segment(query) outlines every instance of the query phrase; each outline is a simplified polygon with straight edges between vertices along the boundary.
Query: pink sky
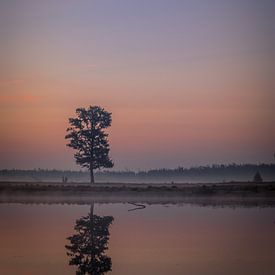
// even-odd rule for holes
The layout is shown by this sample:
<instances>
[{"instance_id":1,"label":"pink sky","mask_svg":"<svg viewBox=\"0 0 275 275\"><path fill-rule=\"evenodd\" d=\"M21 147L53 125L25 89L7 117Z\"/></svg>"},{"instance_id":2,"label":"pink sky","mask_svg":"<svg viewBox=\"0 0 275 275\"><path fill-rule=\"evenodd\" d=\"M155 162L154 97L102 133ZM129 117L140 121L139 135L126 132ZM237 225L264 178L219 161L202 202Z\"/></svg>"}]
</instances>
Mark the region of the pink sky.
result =
<instances>
[{"instance_id":1,"label":"pink sky","mask_svg":"<svg viewBox=\"0 0 275 275\"><path fill-rule=\"evenodd\" d=\"M187 1L183 4L176 1L144 1L136 2L119 1L115 4L107 1L85 1L77 3L73 1L44 2L27 0L0 4L0 18L6 24L1 24L3 43L1 47L0 88L1 122L0 151L1 157L0 168L43 168L76 169L73 157L73 150L65 147L65 131L68 117L74 116L75 108L98 104L113 113L113 124L109 131L110 135L111 155L115 163L115 169L141 169L235 162L272 162L275 149L274 78L274 38L272 34L274 5L269 1L245 1L241 3L229 1Z\"/></svg>"}]
</instances>

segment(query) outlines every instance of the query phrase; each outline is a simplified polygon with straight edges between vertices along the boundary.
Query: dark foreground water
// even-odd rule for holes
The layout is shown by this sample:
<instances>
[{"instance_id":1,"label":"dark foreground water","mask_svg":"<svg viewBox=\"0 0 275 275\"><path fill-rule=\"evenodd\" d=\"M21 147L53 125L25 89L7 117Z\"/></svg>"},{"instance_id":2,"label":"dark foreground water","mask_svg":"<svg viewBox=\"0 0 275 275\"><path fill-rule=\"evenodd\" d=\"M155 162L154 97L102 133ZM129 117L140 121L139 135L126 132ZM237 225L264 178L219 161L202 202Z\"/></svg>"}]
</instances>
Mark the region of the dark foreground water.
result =
<instances>
[{"instance_id":1,"label":"dark foreground water","mask_svg":"<svg viewBox=\"0 0 275 275\"><path fill-rule=\"evenodd\" d=\"M275 274L275 208L269 207L264 208L252 207L248 208L238 207L207 207L192 205L147 205L144 209L132 210L138 206L127 204L97 204L91 205L55 205L0 204L0 274L74 274L78 271L89 274L101 274L105 272L115 274L207 274L211 275L230 274Z\"/></svg>"}]
</instances>

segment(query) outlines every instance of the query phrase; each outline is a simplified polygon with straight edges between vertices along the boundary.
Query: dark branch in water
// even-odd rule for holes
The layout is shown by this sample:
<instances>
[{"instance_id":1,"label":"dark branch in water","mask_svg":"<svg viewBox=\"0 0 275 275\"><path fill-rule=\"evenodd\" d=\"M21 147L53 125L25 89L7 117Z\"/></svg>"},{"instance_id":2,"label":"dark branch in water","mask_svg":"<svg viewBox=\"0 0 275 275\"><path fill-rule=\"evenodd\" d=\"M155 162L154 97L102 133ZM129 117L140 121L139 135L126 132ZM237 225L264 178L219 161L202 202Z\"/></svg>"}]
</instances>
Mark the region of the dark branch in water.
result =
<instances>
[{"instance_id":1,"label":"dark branch in water","mask_svg":"<svg viewBox=\"0 0 275 275\"><path fill-rule=\"evenodd\" d=\"M128 202L128 204L131 204L138 207L131 209L127 210L129 211L131 211L140 210L146 208L146 206L142 204L132 203Z\"/></svg>"}]
</instances>

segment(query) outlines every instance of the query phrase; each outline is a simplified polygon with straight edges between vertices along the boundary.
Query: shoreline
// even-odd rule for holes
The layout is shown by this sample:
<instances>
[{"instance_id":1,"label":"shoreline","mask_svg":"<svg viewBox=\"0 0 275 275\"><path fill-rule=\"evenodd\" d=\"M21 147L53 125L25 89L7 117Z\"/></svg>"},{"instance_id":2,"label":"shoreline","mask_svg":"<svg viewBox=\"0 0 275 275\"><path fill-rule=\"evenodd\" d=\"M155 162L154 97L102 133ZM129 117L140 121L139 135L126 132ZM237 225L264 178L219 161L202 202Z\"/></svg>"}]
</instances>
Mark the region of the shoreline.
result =
<instances>
[{"instance_id":1,"label":"shoreline","mask_svg":"<svg viewBox=\"0 0 275 275\"><path fill-rule=\"evenodd\" d=\"M275 182L256 183L246 182L231 183L185 184L130 184L114 183L96 184L92 185L88 183L75 184L69 183L32 183L22 182L18 183L0 182L0 203L53 204L89 204L93 202L100 203L135 203L158 204L192 204L204 206L221 206L238 207L236 206L251 207L255 206L264 207L271 207L275 206Z\"/></svg>"},{"instance_id":2,"label":"shoreline","mask_svg":"<svg viewBox=\"0 0 275 275\"><path fill-rule=\"evenodd\" d=\"M0 182L0 194L4 192L11 192L13 193L18 191L23 192L65 192L71 191L97 193L100 192L135 192L141 193L156 192L165 192L174 193L174 192L191 195L194 194L218 194L222 193L226 194L231 193L240 193L244 194L249 193L258 193L275 194L275 181L258 183L250 182L239 182L217 183L170 183L166 184L160 183L93 183L95 184L87 183L72 183L50 182L10 182L6 181L4 182Z\"/></svg>"}]
</instances>

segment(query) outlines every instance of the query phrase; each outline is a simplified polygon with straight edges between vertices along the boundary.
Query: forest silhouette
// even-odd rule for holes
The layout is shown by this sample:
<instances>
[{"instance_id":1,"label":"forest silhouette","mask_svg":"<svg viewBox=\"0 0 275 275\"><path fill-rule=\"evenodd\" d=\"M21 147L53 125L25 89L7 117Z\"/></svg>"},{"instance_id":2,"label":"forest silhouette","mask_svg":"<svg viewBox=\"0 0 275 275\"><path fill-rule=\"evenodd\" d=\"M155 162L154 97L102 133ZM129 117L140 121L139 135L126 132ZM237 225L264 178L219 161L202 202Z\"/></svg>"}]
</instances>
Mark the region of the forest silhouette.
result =
<instances>
[{"instance_id":1,"label":"forest silhouette","mask_svg":"<svg viewBox=\"0 0 275 275\"><path fill-rule=\"evenodd\" d=\"M108 170L98 171L95 173L95 177L98 182L110 182L114 181L129 182L142 182L154 180L171 181L182 181L208 179L216 181L231 181L235 180L248 181L252 181L256 172L259 171L264 181L271 181L275 179L275 164L232 164L226 165L220 164L217 165L193 167L189 168L180 167L173 169L153 169L146 171L133 171L129 170L123 171L112 171ZM6 170L0 170L0 180L13 180L18 179L22 180L39 182L46 181L58 181L62 182L62 178L67 177L68 182L82 182L89 181L89 172L83 171L37 169L31 170L25 170L13 169L9 170L5 169Z\"/></svg>"}]
</instances>

